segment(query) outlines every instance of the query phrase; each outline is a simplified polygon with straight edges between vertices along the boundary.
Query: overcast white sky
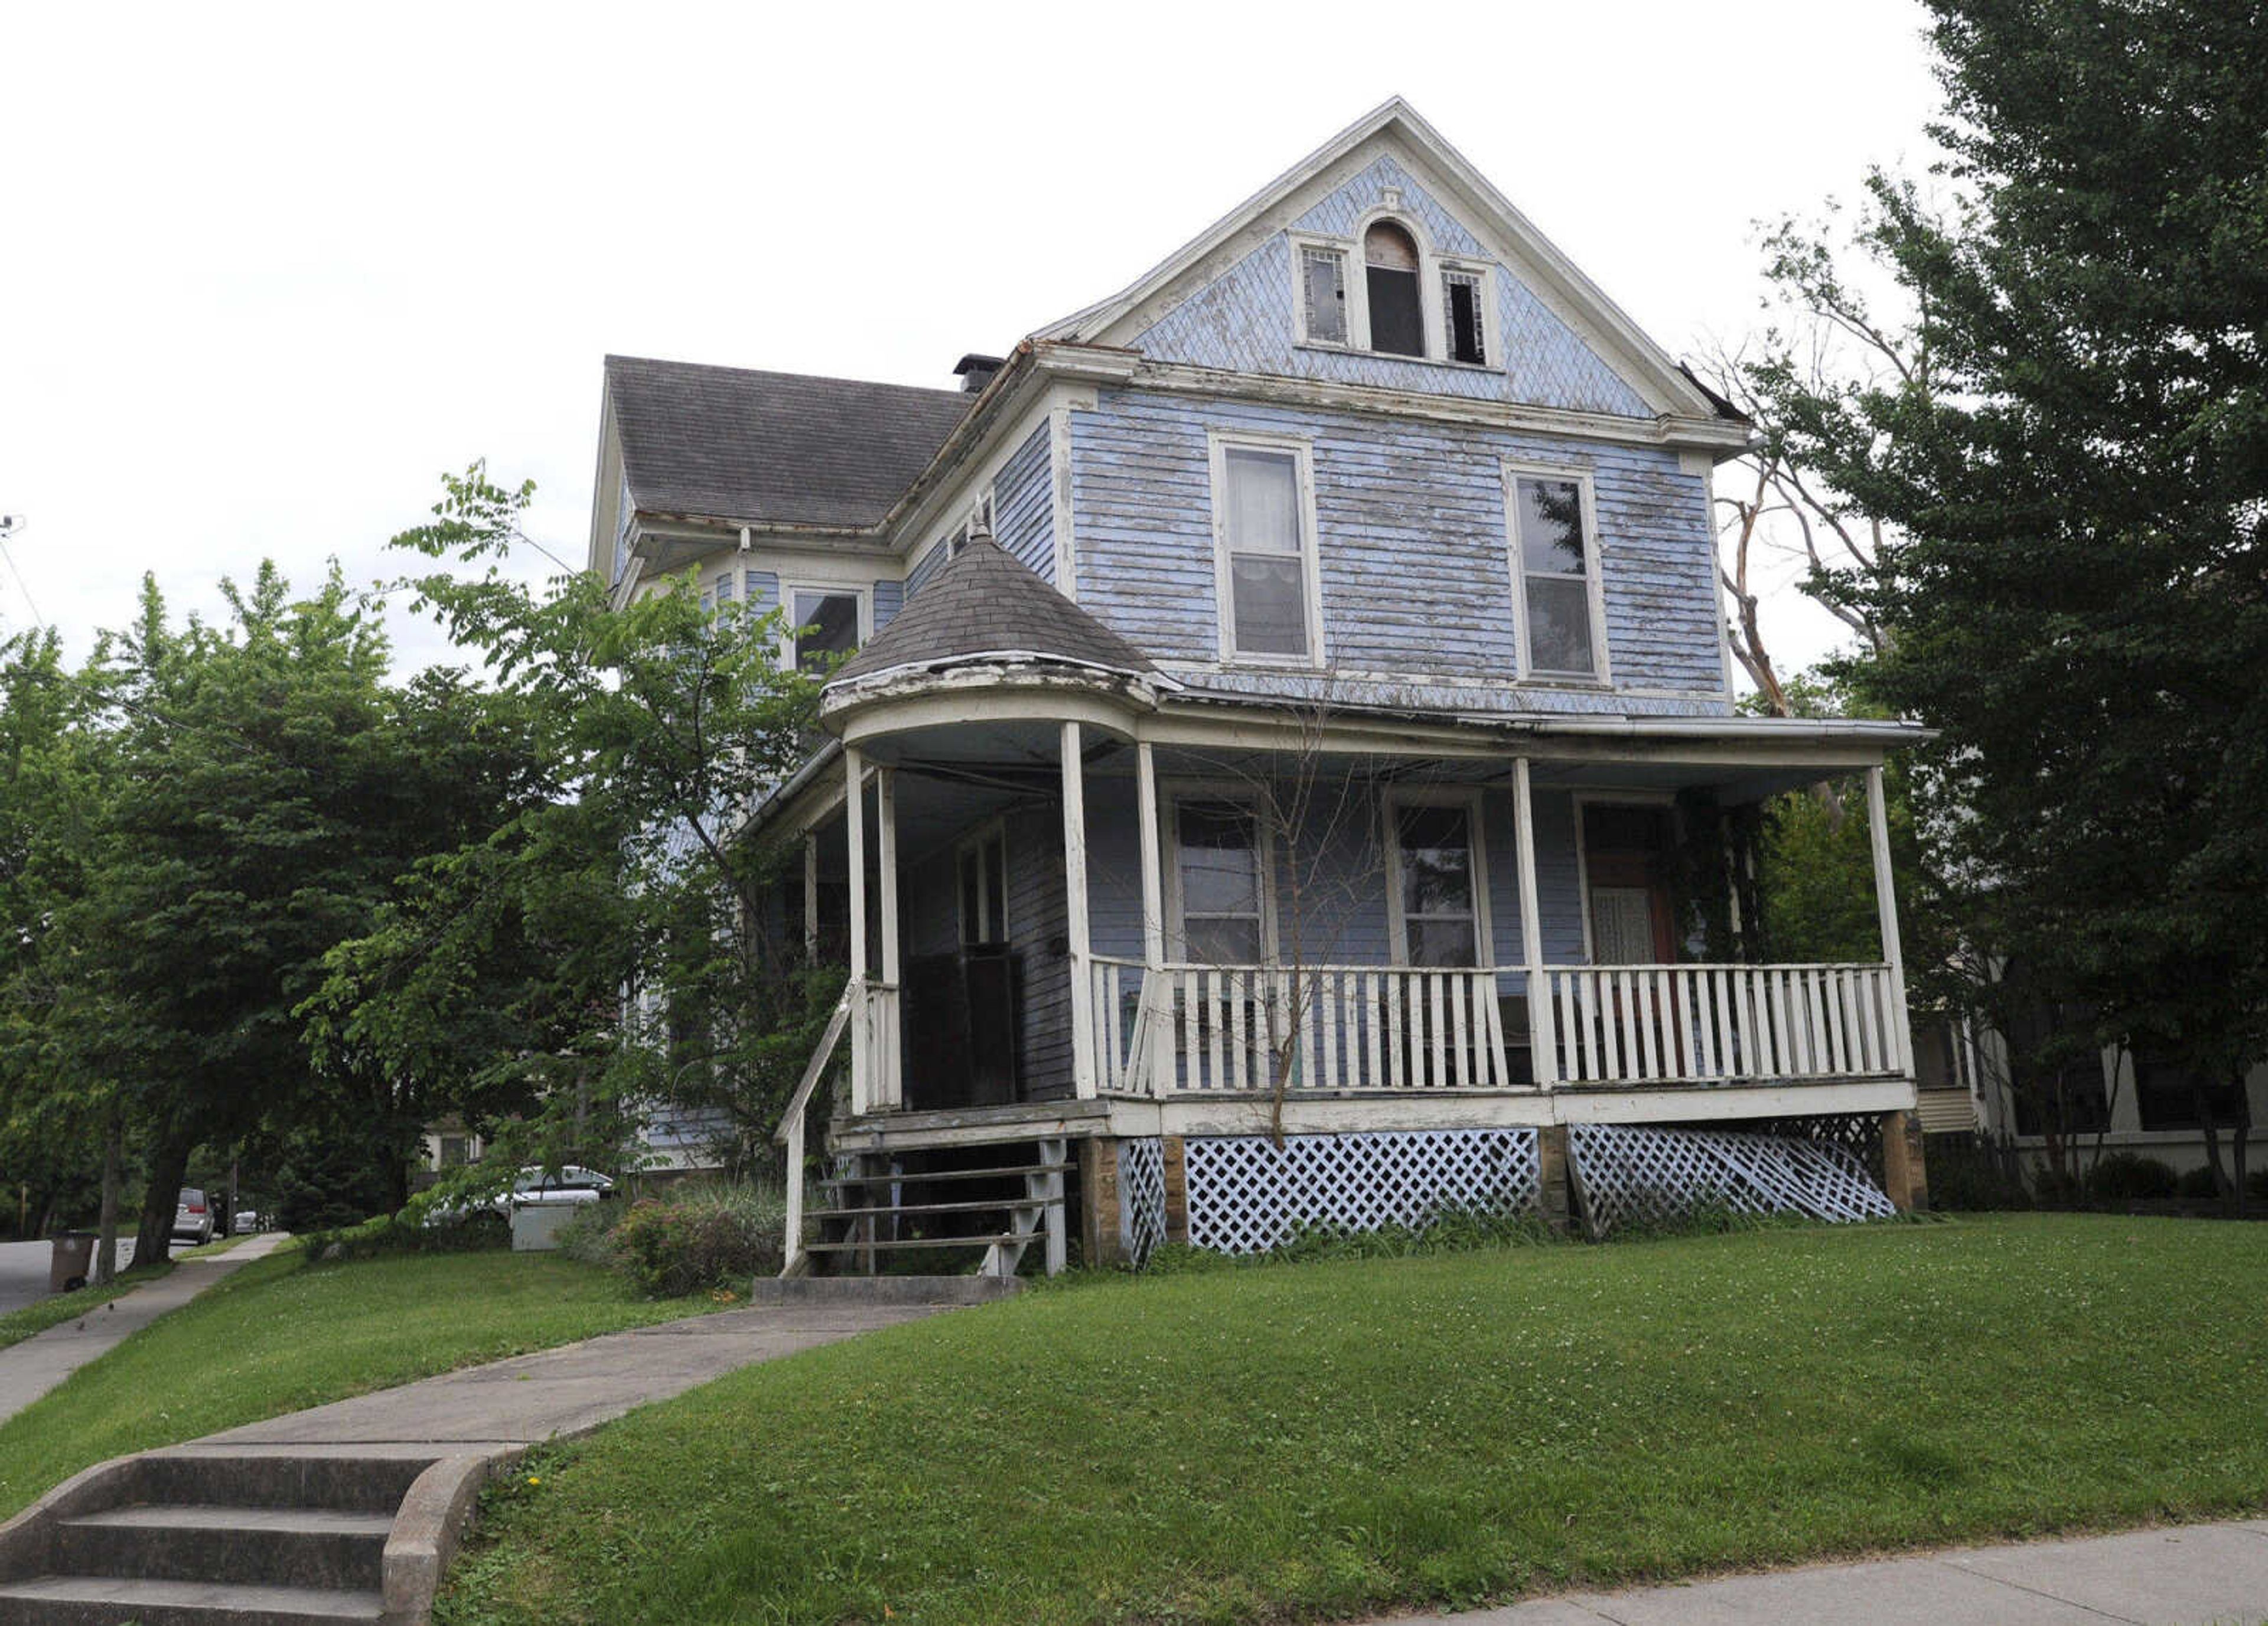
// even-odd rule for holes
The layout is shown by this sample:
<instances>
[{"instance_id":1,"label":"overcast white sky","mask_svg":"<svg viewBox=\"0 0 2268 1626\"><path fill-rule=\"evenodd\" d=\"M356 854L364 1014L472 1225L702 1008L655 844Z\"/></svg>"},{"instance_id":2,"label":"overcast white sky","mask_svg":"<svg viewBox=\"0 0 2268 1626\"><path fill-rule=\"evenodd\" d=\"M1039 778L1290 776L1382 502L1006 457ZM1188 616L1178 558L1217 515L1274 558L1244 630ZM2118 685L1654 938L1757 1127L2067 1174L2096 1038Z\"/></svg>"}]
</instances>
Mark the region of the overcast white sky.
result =
<instances>
[{"instance_id":1,"label":"overcast white sky","mask_svg":"<svg viewBox=\"0 0 2268 1626\"><path fill-rule=\"evenodd\" d=\"M941 386L963 351L991 351L1120 286L1369 107L1401 92L1666 347L1683 356L1756 321L1756 221L1852 194L1866 164L1923 163L1934 97L1918 6L1904 0L1487 5L1453 10L1211 4L1195 5L440 6L16 5L0 12L0 511L28 519L0 573L0 631L43 614L84 653L95 628L126 622L141 572L152 570L177 607L213 610L216 582L271 556L309 585L335 555L357 583L393 571L384 539L423 517L443 472L484 455L499 476L539 482L533 531L578 562L586 539L602 355L612 351ZM1822 616L1781 620L1796 666L1833 641ZM442 654L430 628L396 628L406 662Z\"/></svg>"}]
</instances>

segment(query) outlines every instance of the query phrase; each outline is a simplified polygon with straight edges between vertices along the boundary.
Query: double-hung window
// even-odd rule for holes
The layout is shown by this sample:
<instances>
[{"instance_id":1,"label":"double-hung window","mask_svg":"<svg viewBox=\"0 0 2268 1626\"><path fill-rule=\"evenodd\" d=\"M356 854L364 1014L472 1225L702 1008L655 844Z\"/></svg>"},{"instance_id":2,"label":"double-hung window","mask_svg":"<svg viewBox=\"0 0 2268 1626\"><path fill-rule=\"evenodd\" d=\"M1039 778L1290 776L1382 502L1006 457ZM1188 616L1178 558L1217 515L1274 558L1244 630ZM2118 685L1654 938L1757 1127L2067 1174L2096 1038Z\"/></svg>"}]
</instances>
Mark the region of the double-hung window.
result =
<instances>
[{"instance_id":1,"label":"double-hung window","mask_svg":"<svg viewBox=\"0 0 2268 1626\"><path fill-rule=\"evenodd\" d=\"M1476 843L1477 798L1452 793L1437 797L1400 796L1388 801L1389 865L1395 957L1399 963L1421 967L1468 968L1488 964L1484 869Z\"/></svg>"},{"instance_id":2,"label":"double-hung window","mask_svg":"<svg viewBox=\"0 0 2268 1626\"><path fill-rule=\"evenodd\" d=\"M858 592L798 588L792 591L792 604L794 629L794 661L799 670L823 676L844 655L856 649L861 641L862 604Z\"/></svg>"},{"instance_id":3,"label":"double-hung window","mask_svg":"<svg viewBox=\"0 0 2268 1626\"><path fill-rule=\"evenodd\" d=\"M1305 445L1218 439L1214 442L1214 489L1221 614L1220 642L1223 658L1314 663L1320 655L1310 475Z\"/></svg>"},{"instance_id":4,"label":"double-hung window","mask_svg":"<svg viewBox=\"0 0 2268 1626\"><path fill-rule=\"evenodd\" d=\"M1447 359L1464 364L1485 364L1487 358L1485 310L1485 280L1480 272L1452 268L1444 269L1441 276L1442 313Z\"/></svg>"},{"instance_id":5,"label":"double-hung window","mask_svg":"<svg viewBox=\"0 0 2268 1626\"><path fill-rule=\"evenodd\" d=\"M1528 676L1599 681L1606 677L1599 585L1598 557L1588 482L1580 475L1514 472L1507 477L1507 498L1512 518L1513 571L1522 613L1521 673Z\"/></svg>"},{"instance_id":6,"label":"double-hung window","mask_svg":"<svg viewBox=\"0 0 2268 1626\"><path fill-rule=\"evenodd\" d=\"M1262 963L1266 945L1265 914L1264 846L1256 812L1249 805L1232 800L1189 798L1175 802L1176 901L1183 953L1190 962L1250 966Z\"/></svg>"}]
</instances>

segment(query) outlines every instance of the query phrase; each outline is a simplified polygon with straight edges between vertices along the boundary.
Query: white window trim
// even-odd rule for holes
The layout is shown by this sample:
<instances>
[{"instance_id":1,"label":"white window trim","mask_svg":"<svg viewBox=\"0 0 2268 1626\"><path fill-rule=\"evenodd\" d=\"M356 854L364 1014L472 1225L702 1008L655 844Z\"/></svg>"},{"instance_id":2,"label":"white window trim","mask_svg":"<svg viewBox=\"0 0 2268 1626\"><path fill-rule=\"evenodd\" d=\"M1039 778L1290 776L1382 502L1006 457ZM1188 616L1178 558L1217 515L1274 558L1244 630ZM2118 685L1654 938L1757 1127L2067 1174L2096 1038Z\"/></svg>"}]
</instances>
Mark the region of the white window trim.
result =
<instances>
[{"instance_id":1,"label":"white window trim","mask_svg":"<svg viewBox=\"0 0 2268 1626\"><path fill-rule=\"evenodd\" d=\"M1336 351L1359 351L1362 347L1356 344L1357 278L1351 274L1360 264L1354 246L1338 238L1297 232L1287 233L1292 283L1295 342ZM1304 272L1306 251L1311 249L1337 254L1341 262L1346 339L1336 340L1316 336L1308 332Z\"/></svg>"},{"instance_id":2,"label":"white window trim","mask_svg":"<svg viewBox=\"0 0 2268 1626\"><path fill-rule=\"evenodd\" d=\"M972 942L1005 942L1010 940L1010 888L1006 881L1010 862L1005 818L993 818L960 839L954 845L954 894L957 931L956 947L964 947ZM968 934L965 902L961 884L961 862L971 851L978 853L980 905L984 901L982 852L996 842L999 847L1001 869L999 889L1001 917L996 936L972 938Z\"/></svg>"},{"instance_id":3,"label":"white window trim","mask_svg":"<svg viewBox=\"0 0 2268 1626\"><path fill-rule=\"evenodd\" d=\"M1398 813L1405 807L1445 806L1461 808L1466 813L1476 968L1494 969L1492 924L1491 916L1483 791L1476 787L1389 787L1384 800L1390 956L1395 967L1410 966Z\"/></svg>"},{"instance_id":4,"label":"white window trim","mask_svg":"<svg viewBox=\"0 0 2268 1626\"><path fill-rule=\"evenodd\" d=\"M1208 431L1212 524L1216 556L1216 605L1219 658L1223 665L1317 670L1328 664L1323 632L1319 541L1311 444L1302 438L1215 429ZM1301 535L1300 554L1305 576L1308 651L1304 656L1239 651L1234 648L1233 587L1226 503L1226 454L1231 448L1293 455L1295 460Z\"/></svg>"},{"instance_id":5,"label":"white window trim","mask_svg":"<svg viewBox=\"0 0 2268 1626\"><path fill-rule=\"evenodd\" d=\"M1251 789L1231 783L1185 781L1161 785L1160 861L1165 872L1167 960L1175 962L1189 962L1178 818L1183 802L1233 804L1251 813L1258 842L1260 935L1263 964L1274 966L1279 955L1275 835Z\"/></svg>"},{"instance_id":6,"label":"white window trim","mask_svg":"<svg viewBox=\"0 0 2268 1626\"><path fill-rule=\"evenodd\" d=\"M795 629L801 624L795 620L796 594L809 593L825 596L851 596L857 600L860 647L873 637L872 586L805 580L793 582L783 577L778 586L780 607L784 612L786 624L783 631L779 661L782 670L794 670L797 665Z\"/></svg>"},{"instance_id":7,"label":"white window trim","mask_svg":"<svg viewBox=\"0 0 2268 1626\"><path fill-rule=\"evenodd\" d=\"M1505 460L1501 467L1507 557L1516 618L1515 681L1521 682L1535 681L1555 685L1606 688L1613 684L1603 597L1603 551L1598 528L1593 475L1587 469ZM1587 569L1587 599L1595 671L1588 674L1536 668L1534 664L1523 552L1518 527L1520 510L1516 482L1522 477L1572 482L1578 485Z\"/></svg>"},{"instance_id":8,"label":"white window trim","mask_svg":"<svg viewBox=\"0 0 2268 1626\"><path fill-rule=\"evenodd\" d=\"M1436 359L1442 364L1481 372L1501 371L1505 362L1498 331L1496 268L1490 262L1442 255L1432 261L1430 271L1433 298L1438 309L1438 327L1432 337L1439 346ZM1448 272L1477 277L1484 360L1478 363L1461 361L1453 357L1448 328L1448 311L1444 282Z\"/></svg>"},{"instance_id":9,"label":"white window trim","mask_svg":"<svg viewBox=\"0 0 2268 1626\"><path fill-rule=\"evenodd\" d=\"M1571 795L1584 966L1595 966L1587 833L1587 810L1593 806L1638 806L1668 809L1671 818L1671 838L1674 842L1683 838L1675 812L1675 792L1634 791L1572 791Z\"/></svg>"}]
</instances>

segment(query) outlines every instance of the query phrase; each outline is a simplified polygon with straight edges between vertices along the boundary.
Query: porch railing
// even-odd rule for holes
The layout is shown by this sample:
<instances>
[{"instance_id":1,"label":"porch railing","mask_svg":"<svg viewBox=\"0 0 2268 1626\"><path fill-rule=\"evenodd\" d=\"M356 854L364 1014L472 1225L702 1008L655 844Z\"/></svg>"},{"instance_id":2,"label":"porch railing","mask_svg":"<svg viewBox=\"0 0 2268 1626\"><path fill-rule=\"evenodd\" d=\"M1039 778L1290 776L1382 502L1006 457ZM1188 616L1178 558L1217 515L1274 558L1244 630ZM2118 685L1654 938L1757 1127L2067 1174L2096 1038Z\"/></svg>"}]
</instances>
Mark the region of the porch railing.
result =
<instances>
[{"instance_id":1,"label":"porch railing","mask_svg":"<svg viewBox=\"0 0 2268 1626\"><path fill-rule=\"evenodd\" d=\"M1887 965L1546 967L1525 997L1521 969L1397 968L1371 966L1241 967L1167 962L1152 973L1135 959L1094 955L1086 967L1096 1087L1104 1093L1157 1096L1204 1093L1270 1093L1282 1078L1287 1091L1426 1091L1823 1081L1904 1073L1909 1066L1896 975Z\"/></svg>"},{"instance_id":2,"label":"porch railing","mask_svg":"<svg viewBox=\"0 0 2268 1626\"><path fill-rule=\"evenodd\" d=\"M1151 976L1138 961L1097 957L1091 963L1099 1087L1138 1094L1273 1091L1281 1075L1287 1089L1331 1091L1480 1089L1511 1086L1495 970L1342 966L1264 968L1168 963Z\"/></svg>"},{"instance_id":3,"label":"porch railing","mask_svg":"<svg viewBox=\"0 0 2268 1626\"><path fill-rule=\"evenodd\" d=\"M1884 965L1695 965L1549 968L1543 971L1543 997L1531 1004L1539 1083L1713 1084L1742 1080L1796 1080L1874 1076L1906 1071L1904 1024L1893 972Z\"/></svg>"}]
</instances>

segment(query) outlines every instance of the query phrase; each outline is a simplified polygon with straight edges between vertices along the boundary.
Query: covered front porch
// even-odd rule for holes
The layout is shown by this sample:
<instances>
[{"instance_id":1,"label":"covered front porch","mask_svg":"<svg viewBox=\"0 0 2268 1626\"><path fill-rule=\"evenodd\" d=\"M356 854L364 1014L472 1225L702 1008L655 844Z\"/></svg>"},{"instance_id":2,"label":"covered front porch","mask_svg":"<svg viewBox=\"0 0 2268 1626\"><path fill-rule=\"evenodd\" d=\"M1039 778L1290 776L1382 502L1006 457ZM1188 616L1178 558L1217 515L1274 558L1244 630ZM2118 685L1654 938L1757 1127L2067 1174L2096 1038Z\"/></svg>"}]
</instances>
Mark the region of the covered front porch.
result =
<instances>
[{"instance_id":1,"label":"covered front porch","mask_svg":"<svg viewBox=\"0 0 2268 1626\"><path fill-rule=\"evenodd\" d=\"M849 1089L837 1127L868 1138L895 1122L917 1137L1060 1116L1074 1102L1094 1134L1131 1132L1168 1115L1213 1123L1236 1103L1318 1123L1388 1127L1435 1119L1451 1097L1496 1122L1663 1121L1909 1107L1912 1074L1879 764L1893 732L1862 725L1768 725L1731 717L1506 732L1121 707L1059 692L878 710L851 717L827 802L813 801L800 897L808 945L837 939L851 967ZM1732 828L1739 811L1777 791L1839 776L1862 782L1874 858L1881 956L1856 964L1764 960Z\"/></svg>"}]
</instances>

